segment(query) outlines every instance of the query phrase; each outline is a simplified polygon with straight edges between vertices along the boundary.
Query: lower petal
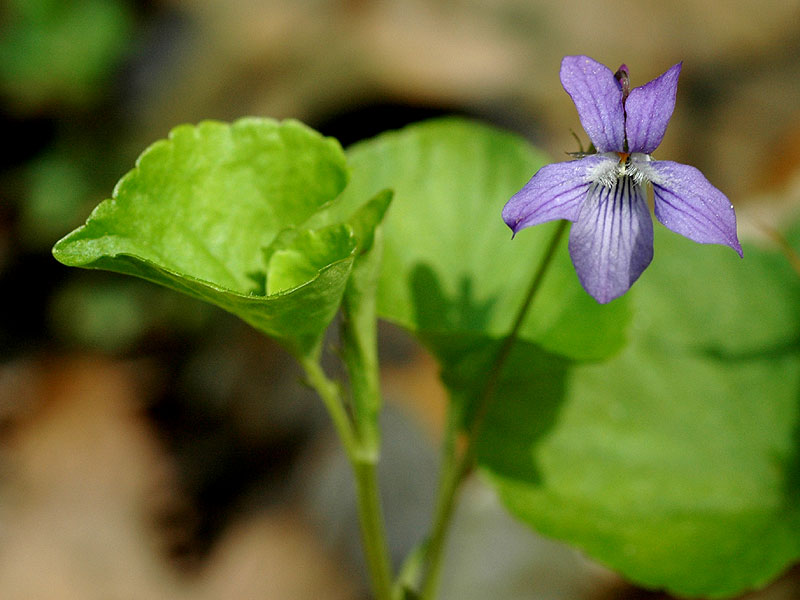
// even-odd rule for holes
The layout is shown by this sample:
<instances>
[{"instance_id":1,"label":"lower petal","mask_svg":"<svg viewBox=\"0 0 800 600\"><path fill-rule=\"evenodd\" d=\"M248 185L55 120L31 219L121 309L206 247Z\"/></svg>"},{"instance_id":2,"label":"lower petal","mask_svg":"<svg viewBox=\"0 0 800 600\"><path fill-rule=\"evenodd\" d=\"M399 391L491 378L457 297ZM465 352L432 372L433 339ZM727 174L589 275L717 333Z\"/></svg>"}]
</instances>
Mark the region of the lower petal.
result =
<instances>
[{"instance_id":1,"label":"lower petal","mask_svg":"<svg viewBox=\"0 0 800 600\"><path fill-rule=\"evenodd\" d=\"M597 183L591 187L577 219L570 232L569 251L580 281L586 291L600 303L606 303L624 294L637 279L653 259L653 232L652 221L642 188L629 177L622 177L610 188Z\"/></svg>"},{"instance_id":2,"label":"lower petal","mask_svg":"<svg viewBox=\"0 0 800 600\"><path fill-rule=\"evenodd\" d=\"M663 225L675 232L699 243L714 243L728 245L742 255L742 250L737 236L736 219L734 209L727 197L709 182L699 170L693 167L669 161L653 161L647 164L647 178L652 181L654 192L654 211L657 218Z\"/></svg>"},{"instance_id":3,"label":"lower petal","mask_svg":"<svg viewBox=\"0 0 800 600\"><path fill-rule=\"evenodd\" d=\"M502 213L503 219L515 234L521 229L557 219L576 220L591 182L610 169L612 170L617 162L605 155L591 155L578 160L550 164L539 169L529 182L506 203Z\"/></svg>"}]
</instances>

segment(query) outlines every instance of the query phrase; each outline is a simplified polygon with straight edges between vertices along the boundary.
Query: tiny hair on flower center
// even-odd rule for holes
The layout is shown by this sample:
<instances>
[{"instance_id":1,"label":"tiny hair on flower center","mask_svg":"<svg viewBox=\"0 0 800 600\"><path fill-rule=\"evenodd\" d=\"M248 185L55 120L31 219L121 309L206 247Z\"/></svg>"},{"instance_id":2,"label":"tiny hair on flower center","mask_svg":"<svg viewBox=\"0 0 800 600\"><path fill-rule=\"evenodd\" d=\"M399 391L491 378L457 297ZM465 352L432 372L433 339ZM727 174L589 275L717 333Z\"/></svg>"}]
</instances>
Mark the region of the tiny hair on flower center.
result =
<instances>
[{"instance_id":1,"label":"tiny hair on flower center","mask_svg":"<svg viewBox=\"0 0 800 600\"><path fill-rule=\"evenodd\" d=\"M647 175L645 164L651 160L651 156L641 153L610 152L602 155L612 160L606 161L595 170L591 177L592 180L608 188L614 187L620 179L629 178L637 185L642 185L651 179Z\"/></svg>"},{"instance_id":2,"label":"tiny hair on flower center","mask_svg":"<svg viewBox=\"0 0 800 600\"><path fill-rule=\"evenodd\" d=\"M650 156L642 153L634 153L616 152L619 157L619 161L616 167L616 174L617 178L630 177L636 185L641 185L649 180L644 171L638 166L643 163L651 160Z\"/></svg>"}]
</instances>

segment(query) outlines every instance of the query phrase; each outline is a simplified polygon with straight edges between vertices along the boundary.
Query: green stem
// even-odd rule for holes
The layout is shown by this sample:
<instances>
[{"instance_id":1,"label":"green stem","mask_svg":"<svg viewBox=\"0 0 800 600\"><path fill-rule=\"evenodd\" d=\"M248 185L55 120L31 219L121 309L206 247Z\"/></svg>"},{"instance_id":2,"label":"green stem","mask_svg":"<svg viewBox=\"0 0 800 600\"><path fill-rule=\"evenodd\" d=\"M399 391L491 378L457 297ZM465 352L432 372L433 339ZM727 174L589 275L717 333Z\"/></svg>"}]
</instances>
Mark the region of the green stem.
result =
<instances>
[{"instance_id":1,"label":"green stem","mask_svg":"<svg viewBox=\"0 0 800 600\"><path fill-rule=\"evenodd\" d=\"M344 407L339 386L327 379L317 363L309 361L305 366L310 379L325 403L347 452L356 485L358 513L363 547L374 596L378 600L391 600L393 578L377 480L377 465L380 454L380 440L378 420L381 404L377 342L376 292L382 249L379 232L375 232L370 249L357 255L343 299L341 332L342 358L347 369L349 384L349 411Z\"/></svg>"},{"instance_id":2,"label":"green stem","mask_svg":"<svg viewBox=\"0 0 800 600\"><path fill-rule=\"evenodd\" d=\"M443 547L446 541L448 529L455 506L458 488L465 474L466 463L457 451L456 442L461 411L454 410L452 402L448 409L447 421L442 450L443 455L433 522L429 536L426 552L427 565L420 589L420 598L425 599L432 599L436 593L442 565Z\"/></svg>"},{"instance_id":3,"label":"green stem","mask_svg":"<svg viewBox=\"0 0 800 600\"><path fill-rule=\"evenodd\" d=\"M342 399L339 385L327 377L317 361L310 358L300 360L310 385L316 390L326 407L339 437L343 445L352 468L356 486L359 519L363 545L374 594L376 600L391 600L392 577L378 488L376 468L377 455L359 439Z\"/></svg>"},{"instance_id":4,"label":"green stem","mask_svg":"<svg viewBox=\"0 0 800 600\"><path fill-rule=\"evenodd\" d=\"M376 600L390 600L393 580L377 479L377 465L380 455L379 415L381 404L377 335L376 293L382 254L381 231L375 231L371 248L359 255L354 264L343 299L341 336L342 357L348 372L352 414L359 452L351 461L357 489L358 509L364 550Z\"/></svg>"},{"instance_id":5,"label":"green stem","mask_svg":"<svg viewBox=\"0 0 800 600\"><path fill-rule=\"evenodd\" d=\"M299 361L305 372L308 382L321 398L331 418L334 426L350 461L353 462L358 454L359 446L352 423L341 397L341 390L338 384L327 377L317 360L310 358L304 358Z\"/></svg>"},{"instance_id":6,"label":"green stem","mask_svg":"<svg viewBox=\"0 0 800 600\"><path fill-rule=\"evenodd\" d=\"M448 409L448 420L443 449L442 471L433 523L428 545L428 565L420 589L420 597L424 600L433 600L437 591L443 555L443 550L451 524L458 490L462 482L473 466L475 459L475 443L479 435L492 401L495 388L521 328L553 258L569 222L561 220L553 235L509 331L496 355L486 380L477 398L476 410L467 433L463 450L458 454L455 442L459 420L459 412L453 408L452 402Z\"/></svg>"},{"instance_id":7,"label":"green stem","mask_svg":"<svg viewBox=\"0 0 800 600\"><path fill-rule=\"evenodd\" d=\"M376 292L382 246L379 231L374 234L373 248L365 255L361 255L354 265L342 303L342 317L341 332L342 358L347 369L351 395L354 426L363 452L367 454L370 460L377 462L380 450L379 414L382 402L381 398L377 344L377 319Z\"/></svg>"},{"instance_id":8,"label":"green stem","mask_svg":"<svg viewBox=\"0 0 800 600\"><path fill-rule=\"evenodd\" d=\"M392 594L392 574L377 481L377 471L375 462L357 460L352 463L353 471L356 483L358 504L358 509L363 545L374 593L376 600L391 600Z\"/></svg>"}]
</instances>

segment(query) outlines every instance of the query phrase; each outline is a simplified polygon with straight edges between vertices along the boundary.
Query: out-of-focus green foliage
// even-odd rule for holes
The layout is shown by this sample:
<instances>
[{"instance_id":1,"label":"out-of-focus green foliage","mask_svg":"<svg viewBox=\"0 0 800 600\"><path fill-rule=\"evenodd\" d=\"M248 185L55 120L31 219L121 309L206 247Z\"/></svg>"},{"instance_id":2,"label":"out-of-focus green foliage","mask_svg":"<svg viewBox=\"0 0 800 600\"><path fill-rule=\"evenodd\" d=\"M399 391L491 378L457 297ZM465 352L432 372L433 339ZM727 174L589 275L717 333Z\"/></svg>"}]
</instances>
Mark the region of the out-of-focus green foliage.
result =
<instances>
[{"instance_id":1,"label":"out-of-focus green foliage","mask_svg":"<svg viewBox=\"0 0 800 600\"><path fill-rule=\"evenodd\" d=\"M131 35L132 16L127 3L119 0L8 0L4 10L4 20L0 29L0 91L20 110L28 112L44 104L73 104L82 105L92 100L124 52Z\"/></svg>"},{"instance_id":2,"label":"out-of-focus green foliage","mask_svg":"<svg viewBox=\"0 0 800 600\"><path fill-rule=\"evenodd\" d=\"M40 158L28 166L26 180L28 184L28 194L20 206L20 229L26 244L37 249L50 245L64 233L65 225L77 225L76 218L86 203L87 198L91 197L91 184L84 169L62 153L52 153Z\"/></svg>"},{"instance_id":3,"label":"out-of-focus green foliage","mask_svg":"<svg viewBox=\"0 0 800 600\"><path fill-rule=\"evenodd\" d=\"M79 345L83 347L109 352L129 352L148 332L167 331L188 335L196 335L211 322L213 308L167 290L159 290L133 279L103 278L96 275L92 277L75 277L56 291L49 312L49 318L54 334L67 346Z\"/></svg>"}]
</instances>

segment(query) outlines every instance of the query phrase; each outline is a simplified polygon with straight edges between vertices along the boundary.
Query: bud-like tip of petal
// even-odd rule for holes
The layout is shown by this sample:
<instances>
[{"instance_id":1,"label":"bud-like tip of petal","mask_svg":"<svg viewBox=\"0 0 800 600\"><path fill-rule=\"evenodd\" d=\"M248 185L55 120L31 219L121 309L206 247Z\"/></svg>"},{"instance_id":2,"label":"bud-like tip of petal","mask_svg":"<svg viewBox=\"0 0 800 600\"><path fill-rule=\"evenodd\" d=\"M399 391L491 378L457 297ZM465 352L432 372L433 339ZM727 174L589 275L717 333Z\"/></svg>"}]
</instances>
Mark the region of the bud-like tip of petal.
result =
<instances>
[{"instance_id":1,"label":"bud-like tip of petal","mask_svg":"<svg viewBox=\"0 0 800 600\"><path fill-rule=\"evenodd\" d=\"M628 68L625 64L622 64L616 72L614 76L619 83L621 87L623 94L623 104L625 101L630 91L630 80Z\"/></svg>"}]
</instances>

